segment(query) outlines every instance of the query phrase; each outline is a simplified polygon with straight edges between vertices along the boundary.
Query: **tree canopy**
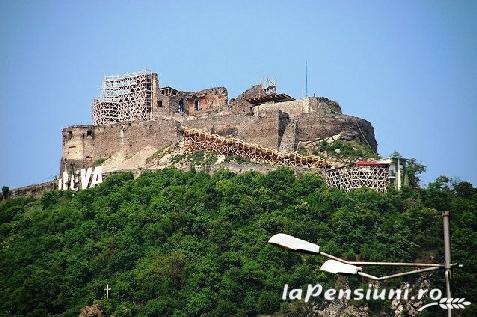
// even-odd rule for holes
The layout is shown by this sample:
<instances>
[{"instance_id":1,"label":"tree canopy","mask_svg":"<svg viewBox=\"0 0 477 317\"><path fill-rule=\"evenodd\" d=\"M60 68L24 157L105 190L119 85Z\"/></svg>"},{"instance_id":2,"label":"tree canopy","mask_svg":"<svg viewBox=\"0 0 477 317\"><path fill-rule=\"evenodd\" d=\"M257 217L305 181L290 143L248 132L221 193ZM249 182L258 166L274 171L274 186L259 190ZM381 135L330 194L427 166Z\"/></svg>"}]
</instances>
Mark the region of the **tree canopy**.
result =
<instances>
[{"instance_id":1,"label":"tree canopy","mask_svg":"<svg viewBox=\"0 0 477 317\"><path fill-rule=\"evenodd\" d=\"M98 303L109 315L122 316L250 316L290 311L290 304L280 298L285 283L297 288L316 283L331 286L341 283L335 276L318 270L324 258L291 252L268 244L268 239L274 234L282 232L319 244L324 251L347 259L443 262L441 210L451 210L451 238L453 259L465 267L455 271L452 282L455 295L477 303L477 231L477 190L466 182L451 184L440 178L426 188L412 188L384 193L361 189L347 193L327 188L320 175L309 173L295 175L291 170L281 169L265 174L250 172L238 175L225 170L212 174L165 169L157 172L148 172L136 179L126 173L110 176L100 186L79 192L53 191L44 194L40 199L14 198L0 203L0 316L77 316L82 307ZM443 290L443 274L437 273L431 276L432 286ZM461 312L462 316L475 316L477 312L474 304ZM346 279L349 285L360 285L368 281L351 277ZM112 288L109 299L104 298L106 283ZM390 308L384 304L371 310L386 311ZM389 272L377 267L372 273ZM438 308L427 313L435 314Z\"/></svg>"}]
</instances>

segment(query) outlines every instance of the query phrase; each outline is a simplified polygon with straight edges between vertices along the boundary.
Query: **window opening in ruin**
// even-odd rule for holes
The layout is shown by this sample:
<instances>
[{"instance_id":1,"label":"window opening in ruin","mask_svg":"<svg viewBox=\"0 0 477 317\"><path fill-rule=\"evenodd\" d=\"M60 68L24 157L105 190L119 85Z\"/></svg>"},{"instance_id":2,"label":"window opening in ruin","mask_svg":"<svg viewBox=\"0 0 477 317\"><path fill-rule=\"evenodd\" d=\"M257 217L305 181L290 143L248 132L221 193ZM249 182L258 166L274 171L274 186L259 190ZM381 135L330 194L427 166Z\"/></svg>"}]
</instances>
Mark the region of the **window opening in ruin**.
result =
<instances>
[{"instance_id":1,"label":"window opening in ruin","mask_svg":"<svg viewBox=\"0 0 477 317\"><path fill-rule=\"evenodd\" d=\"M198 98L197 101L196 99L194 103L195 107L195 110L198 111L200 110L200 104Z\"/></svg>"},{"instance_id":2,"label":"window opening in ruin","mask_svg":"<svg viewBox=\"0 0 477 317\"><path fill-rule=\"evenodd\" d=\"M88 137L92 137L92 130L87 130L86 135Z\"/></svg>"},{"instance_id":3,"label":"window opening in ruin","mask_svg":"<svg viewBox=\"0 0 477 317\"><path fill-rule=\"evenodd\" d=\"M162 101L158 101L158 107L162 108L163 106L163 102Z\"/></svg>"},{"instance_id":4,"label":"window opening in ruin","mask_svg":"<svg viewBox=\"0 0 477 317\"><path fill-rule=\"evenodd\" d=\"M184 111L184 100L182 97L179 101L179 112L183 113Z\"/></svg>"}]
</instances>

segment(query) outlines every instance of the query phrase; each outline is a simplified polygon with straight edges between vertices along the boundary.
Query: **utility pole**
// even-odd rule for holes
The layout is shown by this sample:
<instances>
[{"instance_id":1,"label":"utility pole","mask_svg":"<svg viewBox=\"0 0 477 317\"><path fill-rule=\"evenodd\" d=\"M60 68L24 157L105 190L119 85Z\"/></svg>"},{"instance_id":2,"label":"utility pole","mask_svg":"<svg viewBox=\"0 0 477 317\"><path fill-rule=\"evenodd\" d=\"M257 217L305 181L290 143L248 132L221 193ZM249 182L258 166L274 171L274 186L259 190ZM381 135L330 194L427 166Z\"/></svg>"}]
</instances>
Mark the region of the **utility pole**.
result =
<instances>
[{"instance_id":1,"label":"utility pole","mask_svg":"<svg viewBox=\"0 0 477 317\"><path fill-rule=\"evenodd\" d=\"M444 265L445 271L446 294L447 299L452 298L450 285L451 271L451 255L450 246L449 223L449 211L445 211L442 213L443 219L444 242L445 261ZM447 316L452 317L452 310L448 308L447 311Z\"/></svg>"},{"instance_id":2,"label":"utility pole","mask_svg":"<svg viewBox=\"0 0 477 317\"><path fill-rule=\"evenodd\" d=\"M308 97L308 81L307 66L307 60L305 63L305 97Z\"/></svg>"},{"instance_id":3,"label":"utility pole","mask_svg":"<svg viewBox=\"0 0 477 317\"><path fill-rule=\"evenodd\" d=\"M400 191L401 189L401 175L400 160L400 156L398 156L397 161L397 190Z\"/></svg>"}]
</instances>

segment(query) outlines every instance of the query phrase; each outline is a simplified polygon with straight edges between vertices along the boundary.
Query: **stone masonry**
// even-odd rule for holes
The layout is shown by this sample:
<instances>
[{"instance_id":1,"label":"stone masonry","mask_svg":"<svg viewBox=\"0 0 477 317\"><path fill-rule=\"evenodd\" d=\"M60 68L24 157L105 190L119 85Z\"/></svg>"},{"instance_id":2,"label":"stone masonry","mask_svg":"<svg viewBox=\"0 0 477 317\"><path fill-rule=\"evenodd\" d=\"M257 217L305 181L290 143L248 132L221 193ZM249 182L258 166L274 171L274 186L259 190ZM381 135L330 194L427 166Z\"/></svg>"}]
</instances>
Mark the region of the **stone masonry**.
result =
<instances>
[{"instance_id":1,"label":"stone masonry","mask_svg":"<svg viewBox=\"0 0 477 317\"><path fill-rule=\"evenodd\" d=\"M183 127L196 128L213 134L241 139L247 142L283 152L296 152L298 143L323 139L339 134L345 140L353 140L368 145L376 152L377 144L371 123L363 119L343 114L338 103L323 97L309 97L297 100L285 94L277 94L275 85L256 85L229 102L227 91L224 87L206 89L196 92L186 92L177 90L171 87L160 87L157 74L144 72L139 74L106 77L103 88L107 86L109 99L102 97L93 102L93 125L75 125L63 129L63 150L60 171L89 167L107 159L119 152L126 156L131 156L147 147L157 149L180 144L183 137ZM111 82L111 78L118 80L119 84Z\"/></svg>"}]
</instances>

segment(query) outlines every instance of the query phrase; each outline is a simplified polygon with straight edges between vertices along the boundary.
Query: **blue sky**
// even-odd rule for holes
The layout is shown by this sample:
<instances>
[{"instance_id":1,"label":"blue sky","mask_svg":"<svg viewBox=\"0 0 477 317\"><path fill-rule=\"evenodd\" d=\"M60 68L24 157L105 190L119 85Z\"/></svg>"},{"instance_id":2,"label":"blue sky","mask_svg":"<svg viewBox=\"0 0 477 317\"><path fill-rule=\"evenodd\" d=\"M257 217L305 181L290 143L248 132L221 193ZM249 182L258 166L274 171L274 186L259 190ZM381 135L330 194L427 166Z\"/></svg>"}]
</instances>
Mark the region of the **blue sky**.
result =
<instances>
[{"instance_id":1,"label":"blue sky","mask_svg":"<svg viewBox=\"0 0 477 317\"><path fill-rule=\"evenodd\" d=\"M296 97L304 96L305 61L308 61L308 92L338 100L345 113L365 118L374 126L380 154L387 155L396 150L408 157L415 157L429 168L423 178L425 184L443 174L477 184L476 152L477 146L477 34L477 1L140 1L0 1L0 185L16 187L48 180L58 173L61 154L61 129L69 125L91 123L90 102L97 95L103 75L148 69L159 73L161 85L170 85L182 90L196 90L213 86L227 86L230 98L266 77L275 78L281 91Z\"/></svg>"}]
</instances>

